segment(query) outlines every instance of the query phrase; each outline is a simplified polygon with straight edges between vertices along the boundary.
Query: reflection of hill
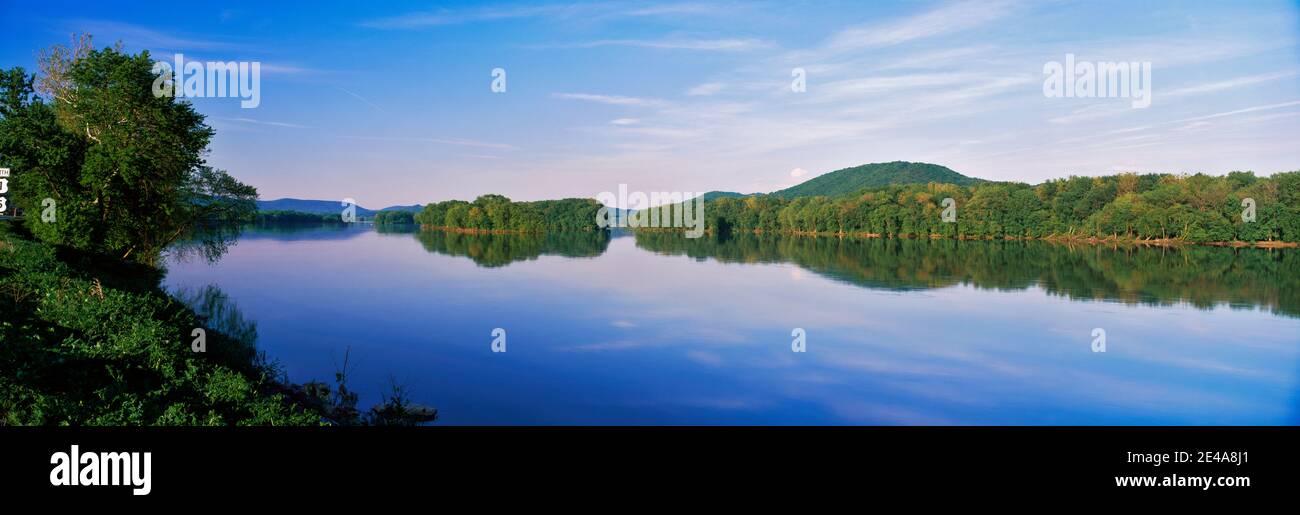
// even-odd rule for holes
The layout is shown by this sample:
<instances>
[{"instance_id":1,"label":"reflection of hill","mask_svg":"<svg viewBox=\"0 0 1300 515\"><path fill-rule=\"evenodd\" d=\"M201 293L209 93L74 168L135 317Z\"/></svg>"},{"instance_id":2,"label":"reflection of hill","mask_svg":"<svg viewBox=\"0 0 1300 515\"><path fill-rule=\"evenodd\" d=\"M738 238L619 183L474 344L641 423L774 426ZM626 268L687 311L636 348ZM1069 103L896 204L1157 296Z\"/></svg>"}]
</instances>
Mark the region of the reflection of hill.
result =
<instances>
[{"instance_id":1,"label":"reflection of hill","mask_svg":"<svg viewBox=\"0 0 1300 515\"><path fill-rule=\"evenodd\" d=\"M871 288L888 289L922 289L964 284L993 289L1022 289L1038 284L1050 293L1076 299L1118 300L1128 303L1166 304L1184 301L1203 308L1225 303L1235 306L1261 307L1291 316L1300 316L1300 252L1286 250L1234 249L1210 247L1113 249L1093 246L1070 247L1039 242L967 242L932 240L784 237L772 235L739 235L721 240L713 238L686 239L679 234L642 232L635 235L638 247L665 255L684 255L702 260L712 258L722 262L791 262L826 277Z\"/></svg>"},{"instance_id":2,"label":"reflection of hill","mask_svg":"<svg viewBox=\"0 0 1300 515\"><path fill-rule=\"evenodd\" d=\"M593 257L601 255L607 249L610 238L606 231L580 231L537 234L473 234L433 230L424 230L416 233L416 237L427 251L447 255L468 257L481 267L500 267L518 261L535 259L542 255L555 255L567 257Z\"/></svg>"}]
</instances>

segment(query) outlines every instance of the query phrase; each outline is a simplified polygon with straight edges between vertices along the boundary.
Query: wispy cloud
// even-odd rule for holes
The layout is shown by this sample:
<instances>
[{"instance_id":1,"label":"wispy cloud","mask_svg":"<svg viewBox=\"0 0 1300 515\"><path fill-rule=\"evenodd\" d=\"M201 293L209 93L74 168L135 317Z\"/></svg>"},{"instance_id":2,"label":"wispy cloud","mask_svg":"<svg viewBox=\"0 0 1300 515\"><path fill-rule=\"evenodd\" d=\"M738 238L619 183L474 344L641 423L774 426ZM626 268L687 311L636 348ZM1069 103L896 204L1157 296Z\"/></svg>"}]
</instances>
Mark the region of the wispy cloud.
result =
<instances>
[{"instance_id":1,"label":"wispy cloud","mask_svg":"<svg viewBox=\"0 0 1300 515\"><path fill-rule=\"evenodd\" d=\"M1300 106L1300 100L1294 100L1285 102L1260 105L1215 113L1161 122L1153 124L1117 129L1104 134L1113 135L1152 130L1159 127L1171 125L1180 125L1238 115L1264 111L1268 111L1296 106Z\"/></svg>"},{"instance_id":2,"label":"wispy cloud","mask_svg":"<svg viewBox=\"0 0 1300 515\"><path fill-rule=\"evenodd\" d=\"M261 73L268 74L297 75L323 73L323 70L291 65L284 65L262 62L260 63Z\"/></svg>"},{"instance_id":3,"label":"wispy cloud","mask_svg":"<svg viewBox=\"0 0 1300 515\"><path fill-rule=\"evenodd\" d=\"M340 86L336 86L339 90L363 103L379 112L387 114L387 112L383 109L366 98L354 92Z\"/></svg>"},{"instance_id":4,"label":"wispy cloud","mask_svg":"<svg viewBox=\"0 0 1300 515\"><path fill-rule=\"evenodd\" d=\"M414 29L457 24L557 15L564 12L563 6L524 6L504 8L492 7L462 10L445 9L433 11L410 12L395 16L362 21L360 26L377 29Z\"/></svg>"},{"instance_id":5,"label":"wispy cloud","mask_svg":"<svg viewBox=\"0 0 1300 515\"><path fill-rule=\"evenodd\" d=\"M686 92L687 95L692 96L706 96L713 95L721 91L725 88L724 84L716 82L711 82L698 85L691 88Z\"/></svg>"},{"instance_id":6,"label":"wispy cloud","mask_svg":"<svg viewBox=\"0 0 1300 515\"><path fill-rule=\"evenodd\" d=\"M964 1L953 3L931 11L889 23L864 25L846 29L832 36L825 44L826 49L836 51L858 50L902 44L907 42L959 32L981 26L1000 19L1011 13L1015 3L1007 1L996 0L992 1Z\"/></svg>"},{"instance_id":7,"label":"wispy cloud","mask_svg":"<svg viewBox=\"0 0 1300 515\"><path fill-rule=\"evenodd\" d=\"M658 5L641 5L594 2L587 3L509 6L496 6L462 9L445 9L411 12L394 16L367 20L360 23L363 27L388 30L403 29L416 29L441 26L519 19L540 18L559 20L579 19L588 22L622 18L661 17L708 14L718 12L718 5L703 3L681 3Z\"/></svg>"},{"instance_id":8,"label":"wispy cloud","mask_svg":"<svg viewBox=\"0 0 1300 515\"><path fill-rule=\"evenodd\" d=\"M83 32L93 35L101 45L107 42L120 41L128 46L155 51L233 50L247 47L243 44L229 39L187 34L170 30L166 31L157 30L141 25L106 20L74 19L62 23L63 30Z\"/></svg>"},{"instance_id":9,"label":"wispy cloud","mask_svg":"<svg viewBox=\"0 0 1300 515\"><path fill-rule=\"evenodd\" d=\"M269 126L288 128L303 129L313 128L310 126L292 123L262 120L244 117L236 117L234 118L216 118L219 120L231 121L250 124Z\"/></svg>"},{"instance_id":10,"label":"wispy cloud","mask_svg":"<svg viewBox=\"0 0 1300 515\"><path fill-rule=\"evenodd\" d=\"M669 104L665 101L656 99L652 99L615 95L592 94L582 93L557 93L552 96L557 98L592 102L611 105L649 107L661 107Z\"/></svg>"},{"instance_id":11,"label":"wispy cloud","mask_svg":"<svg viewBox=\"0 0 1300 515\"><path fill-rule=\"evenodd\" d=\"M697 39L668 38L664 39L608 39L559 45L552 45L553 47L570 48L590 48L608 46L623 46L657 49L740 52L769 48L774 44L764 40L751 38Z\"/></svg>"},{"instance_id":12,"label":"wispy cloud","mask_svg":"<svg viewBox=\"0 0 1300 515\"><path fill-rule=\"evenodd\" d=\"M377 141L412 142L419 143L431 143L435 144L500 150L517 150L517 147L509 144L492 142L488 142L459 138L408 137L364 136L343 136L344 138L351 139Z\"/></svg>"},{"instance_id":13,"label":"wispy cloud","mask_svg":"<svg viewBox=\"0 0 1300 515\"><path fill-rule=\"evenodd\" d=\"M1216 92L1243 87L1295 76L1300 72L1291 71L1254 75L1182 88L1171 91L1162 95L1167 97L1174 96L1191 95Z\"/></svg>"}]
</instances>

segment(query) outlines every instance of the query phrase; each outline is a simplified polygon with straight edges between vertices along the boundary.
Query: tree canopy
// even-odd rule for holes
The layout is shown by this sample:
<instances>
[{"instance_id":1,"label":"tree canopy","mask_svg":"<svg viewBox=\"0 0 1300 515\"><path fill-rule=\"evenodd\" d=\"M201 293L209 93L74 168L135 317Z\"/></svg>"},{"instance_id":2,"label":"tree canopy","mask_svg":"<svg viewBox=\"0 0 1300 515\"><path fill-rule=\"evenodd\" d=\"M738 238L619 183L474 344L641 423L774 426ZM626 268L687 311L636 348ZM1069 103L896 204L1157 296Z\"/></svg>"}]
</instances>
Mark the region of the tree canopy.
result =
<instances>
[{"instance_id":1,"label":"tree canopy","mask_svg":"<svg viewBox=\"0 0 1300 515\"><path fill-rule=\"evenodd\" d=\"M414 216L414 222L428 228L461 229L479 231L535 232L576 230L597 230L596 215L601 206L595 199L569 199L528 202L516 202L500 195L483 195L471 202L452 200L429 204Z\"/></svg>"},{"instance_id":2,"label":"tree canopy","mask_svg":"<svg viewBox=\"0 0 1300 515\"><path fill-rule=\"evenodd\" d=\"M29 75L20 67L0 73L0 166L11 168L14 203L29 215L31 232L46 242L154 265L161 251L203 222L249 220L255 212L256 189L204 164L212 130L187 101L153 94L153 63L147 51L132 56L114 48L95 49L87 37L80 38L70 47L57 46L42 54L40 75ZM52 221L38 215L48 211L53 214Z\"/></svg>"},{"instance_id":3,"label":"tree canopy","mask_svg":"<svg viewBox=\"0 0 1300 515\"><path fill-rule=\"evenodd\" d=\"M778 232L868 234L893 237L1024 238L1070 237L1180 239L1190 242L1269 241L1300 242L1300 172L1277 173L1270 177L1258 177L1250 172L1234 172L1225 176L1156 174L1124 174L1100 177L1068 177L1037 185L985 182L966 186L938 183L887 186L834 197L820 196L785 199L770 195L711 199L706 204L706 224L711 231ZM946 198L953 198L955 222L942 221ZM1254 221L1243 220L1244 200L1254 200Z\"/></svg>"},{"instance_id":4,"label":"tree canopy","mask_svg":"<svg viewBox=\"0 0 1300 515\"><path fill-rule=\"evenodd\" d=\"M381 211L374 214L373 221L375 225L400 225L415 224L414 217L416 214L408 211L395 210L391 211Z\"/></svg>"}]
</instances>

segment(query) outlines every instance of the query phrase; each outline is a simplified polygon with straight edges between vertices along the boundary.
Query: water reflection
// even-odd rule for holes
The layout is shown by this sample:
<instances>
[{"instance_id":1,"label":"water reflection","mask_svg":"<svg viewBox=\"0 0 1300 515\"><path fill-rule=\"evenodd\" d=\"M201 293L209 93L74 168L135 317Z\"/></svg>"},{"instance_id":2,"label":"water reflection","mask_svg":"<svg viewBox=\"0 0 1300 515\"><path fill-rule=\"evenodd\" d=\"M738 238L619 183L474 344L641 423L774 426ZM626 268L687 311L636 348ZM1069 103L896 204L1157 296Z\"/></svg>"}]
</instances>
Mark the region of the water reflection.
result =
<instances>
[{"instance_id":1,"label":"water reflection","mask_svg":"<svg viewBox=\"0 0 1300 515\"><path fill-rule=\"evenodd\" d=\"M636 237L637 247L667 255L681 255L724 262L757 263L789 262L830 278L866 287L899 290L935 288L963 284L994 290L1021 290L1037 284L1053 294L1076 299L1116 300L1127 303L1164 304L1187 302L1206 309L1223 303L1236 307L1262 307L1278 313L1300 317L1300 252L1282 249L1238 249L1196 246L1186 248L1077 246L1040 242L962 242L950 240L881 239L739 235L724 239L710 238L687 239L673 234L639 233Z\"/></svg>"},{"instance_id":2,"label":"water reflection","mask_svg":"<svg viewBox=\"0 0 1300 515\"><path fill-rule=\"evenodd\" d=\"M969 285L982 289L1021 290L1038 285L1050 293L1074 299L1108 300L1154 305L1186 302L1203 309L1225 304L1234 307L1258 307L1290 316L1300 316L1300 252L1276 249L1236 249L1198 246L1185 248L1076 246L1039 242L963 242L944 240L838 238L743 234L722 238L687 238L675 233L635 232L636 247L664 255L684 255L698 260L711 259L724 263L792 263L819 275L868 288L902 291ZM545 255L592 257L605 253L610 237L602 232L547 234L473 234L437 231L413 231L426 251L469 258L479 266L496 267Z\"/></svg>"},{"instance_id":3,"label":"water reflection","mask_svg":"<svg viewBox=\"0 0 1300 515\"><path fill-rule=\"evenodd\" d=\"M501 267L517 261L532 260L543 255L552 255L575 258L600 256L607 248L611 237L606 231L572 232L536 234L479 234L434 230L416 231L416 237L427 251L440 254L467 257L482 267Z\"/></svg>"},{"instance_id":4,"label":"water reflection","mask_svg":"<svg viewBox=\"0 0 1300 515\"><path fill-rule=\"evenodd\" d=\"M1296 251L1071 247L1036 243L876 240L739 235L724 239L687 239L675 234L474 235L398 228L350 227L245 234L218 265L177 264L166 278L171 287L219 284L258 326L259 343L297 381L330 376L338 357L348 348L361 360L356 385L383 385L391 374L412 385L414 400L438 407L446 424L806 423L814 424L1296 424L1300 321L1296 316ZM1110 337L1108 353L1090 352L1090 331L1100 326ZM491 331L499 327L509 331L509 353L490 352ZM790 353L790 333L796 327L807 329L808 353ZM363 392L362 404L377 402L380 391Z\"/></svg>"}]
</instances>

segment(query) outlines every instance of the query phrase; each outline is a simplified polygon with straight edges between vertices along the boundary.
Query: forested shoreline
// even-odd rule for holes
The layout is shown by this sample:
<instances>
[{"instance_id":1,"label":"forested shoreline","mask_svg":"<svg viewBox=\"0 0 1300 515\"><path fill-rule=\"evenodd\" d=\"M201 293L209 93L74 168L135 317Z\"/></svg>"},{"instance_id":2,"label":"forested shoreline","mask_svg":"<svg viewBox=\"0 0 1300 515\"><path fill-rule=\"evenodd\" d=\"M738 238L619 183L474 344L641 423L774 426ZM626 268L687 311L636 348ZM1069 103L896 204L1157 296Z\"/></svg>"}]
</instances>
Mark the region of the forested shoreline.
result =
<instances>
[{"instance_id":1,"label":"forested shoreline","mask_svg":"<svg viewBox=\"0 0 1300 515\"><path fill-rule=\"evenodd\" d=\"M1224 176L1127 173L1100 177L1072 176L1035 185L1011 182L980 182L964 186L946 183L896 184L845 195L784 198L773 194L715 198L705 201L705 229L712 235L732 232L854 237L1036 240L1164 245L1195 244L1276 247L1293 247L1300 243L1300 172L1292 171L1261 178L1250 172L1232 172ZM482 195L472 202L456 200L427 204L412 220L423 228L476 233L519 233L597 229L596 218L601 204L588 198L518 203L500 195ZM671 226L672 208L660 207L665 224Z\"/></svg>"},{"instance_id":2,"label":"forested shoreline","mask_svg":"<svg viewBox=\"0 0 1300 515\"><path fill-rule=\"evenodd\" d=\"M1065 240L1092 243L1107 242L1228 244L1232 243L1291 246L1300 241L1300 171L1258 177L1249 172L1234 172L1224 175L1123 174L1099 177L1074 177L1052 180L1036 186L1020 183L983 183L964 187L950 184L894 185L839 197L814 196L785 199L769 196L713 199L706 206L706 229L710 232L771 232L800 235L848 235L868 237L916 238ZM943 220L946 198L952 198L950 223ZM1246 222L1247 205L1253 199L1253 219Z\"/></svg>"}]
</instances>

